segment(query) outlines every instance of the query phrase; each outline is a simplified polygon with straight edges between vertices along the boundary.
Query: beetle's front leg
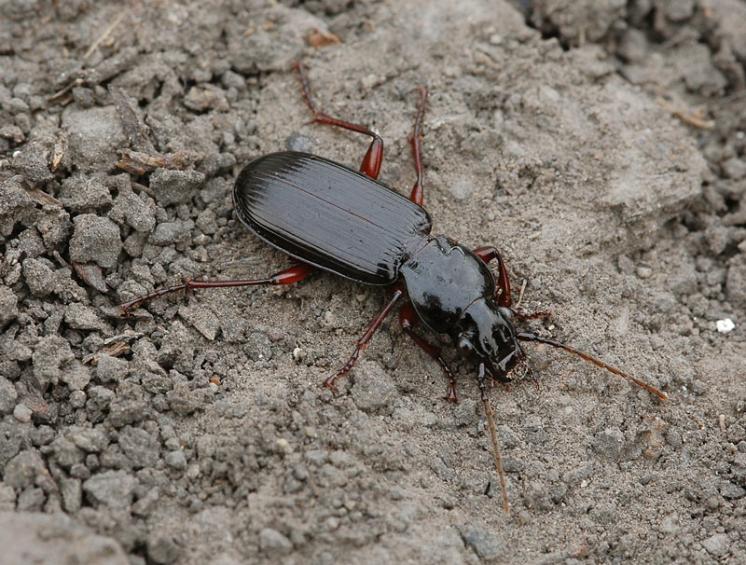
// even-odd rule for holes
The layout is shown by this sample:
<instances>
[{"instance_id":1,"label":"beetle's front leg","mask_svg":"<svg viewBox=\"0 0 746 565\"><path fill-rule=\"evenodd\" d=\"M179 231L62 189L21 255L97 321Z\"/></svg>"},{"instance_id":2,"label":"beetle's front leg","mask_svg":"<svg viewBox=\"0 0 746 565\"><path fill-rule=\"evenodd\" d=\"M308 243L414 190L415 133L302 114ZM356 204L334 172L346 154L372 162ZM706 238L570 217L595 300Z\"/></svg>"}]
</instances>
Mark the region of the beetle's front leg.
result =
<instances>
[{"instance_id":1,"label":"beetle's front leg","mask_svg":"<svg viewBox=\"0 0 746 565\"><path fill-rule=\"evenodd\" d=\"M498 266L498 281L496 298L499 305L510 308L512 305L512 299L509 275L505 262L497 249L493 246L485 246L474 249L472 252L486 263L488 263L493 260L497 260Z\"/></svg>"},{"instance_id":2,"label":"beetle's front leg","mask_svg":"<svg viewBox=\"0 0 746 565\"><path fill-rule=\"evenodd\" d=\"M418 320L416 313L410 302L401 308L399 315L399 320L403 331L409 335L420 348L424 351L432 358L438 362L449 381L446 397L443 398L449 402L458 403L458 398L456 391L456 380L455 375L441 355L441 348L433 345L419 335L413 330Z\"/></svg>"},{"instance_id":3,"label":"beetle's front leg","mask_svg":"<svg viewBox=\"0 0 746 565\"><path fill-rule=\"evenodd\" d=\"M472 252L486 263L488 263L493 260L497 260L498 266L498 279L497 292L495 297L498 302L498 305L509 308L516 317L521 320L540 319L546 319L552 316L551 311L541 311L530 313L518 308L512 307L512 300L511 289L507 265L497 249L493 246L485 246L474 249Z\"/></svg>"}]
</instances>

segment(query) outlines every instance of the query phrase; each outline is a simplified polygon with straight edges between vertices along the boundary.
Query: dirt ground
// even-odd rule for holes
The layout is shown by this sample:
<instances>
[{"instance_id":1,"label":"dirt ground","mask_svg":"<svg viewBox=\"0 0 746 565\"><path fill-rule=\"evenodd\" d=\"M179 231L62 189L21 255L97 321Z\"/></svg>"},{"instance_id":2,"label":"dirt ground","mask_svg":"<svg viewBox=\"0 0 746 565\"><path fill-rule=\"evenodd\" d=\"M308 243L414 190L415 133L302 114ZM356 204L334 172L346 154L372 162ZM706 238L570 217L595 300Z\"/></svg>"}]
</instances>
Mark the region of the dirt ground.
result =
<instances>
[{"instance_id":1,"label":"dirt ground","mask_svg":"<svg viewBox=\"0 0 746 565\"><path fill-rule=\"evenodd\" d=\"M344 0L118 2L1 0L0 13L0 530L5 563L287 563L409 563L746 562L746 3L740 0L534 0L408 0L399 2ZM413 122L418 84L431 90L424 137L425 201L439 232L472 247L494 244L505 253L517 289L524 280L527 310L552 309L553 318L528 327L593 353L666 390L667 402L561 352L527 345L538 385L528 379L492 388L513 511L504 514L472 366L446 350L459 375L459 405L442 400L447 385L438 366L405 337L392 317L335 399L318 385L342 364L386 293L323 273L294 287L227 289L159 299L123 319L118 304L185 277L239 278L266 275L287 265L287 258L248 233L233 216L231 190L238 170L255 156L287 148L308 151L357 167L367 145L363 137L311 124L290 63L305 60L317 99L327 112L374 126L387 142L381 181L408 194L415 174L407 141Z\"/></svg>"}]
</instances>

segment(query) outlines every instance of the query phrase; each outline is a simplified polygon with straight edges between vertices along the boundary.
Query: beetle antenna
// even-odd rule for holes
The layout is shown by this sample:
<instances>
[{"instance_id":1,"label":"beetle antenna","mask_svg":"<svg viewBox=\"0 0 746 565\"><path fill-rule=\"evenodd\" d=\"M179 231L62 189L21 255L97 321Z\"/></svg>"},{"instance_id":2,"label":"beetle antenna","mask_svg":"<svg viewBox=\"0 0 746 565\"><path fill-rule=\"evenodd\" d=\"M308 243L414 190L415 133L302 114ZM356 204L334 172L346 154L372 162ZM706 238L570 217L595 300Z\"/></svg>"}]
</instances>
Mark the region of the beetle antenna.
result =
<instances>
[{"instance_id":1,"label":"beetle antenna","mask_svg":"<svg viewBox=\"0 0 746 565\"><path fill-rule=\"evenodd\" d=\"M518 340L535 342L544 344L567 351L577 356L586 361L606 370L631 382L663 400L667 400L669 395L646 382L625 373L619 369L599 359L588 353L581 351L570 346L557 341L541 337L533 333L522 332L517 334Z\"/></svg>"},{"instance_id":2,"label":"beetle antenna","mask_svg":"<svg viewBox=\"0 0 746 565\"><path fill-rule=\"evenodd\" d=\"M503 509L506 513L510 513L510 505L507 490L507 482L504 470L502 464L501 455L498 442L494 413L486 393L485 370L484 364L480 362L479 373L479 383L481 398L483 405L488 426L489 434L492 444L496 470L500 481L502 495Z\"/></svg>"}]
</instances>

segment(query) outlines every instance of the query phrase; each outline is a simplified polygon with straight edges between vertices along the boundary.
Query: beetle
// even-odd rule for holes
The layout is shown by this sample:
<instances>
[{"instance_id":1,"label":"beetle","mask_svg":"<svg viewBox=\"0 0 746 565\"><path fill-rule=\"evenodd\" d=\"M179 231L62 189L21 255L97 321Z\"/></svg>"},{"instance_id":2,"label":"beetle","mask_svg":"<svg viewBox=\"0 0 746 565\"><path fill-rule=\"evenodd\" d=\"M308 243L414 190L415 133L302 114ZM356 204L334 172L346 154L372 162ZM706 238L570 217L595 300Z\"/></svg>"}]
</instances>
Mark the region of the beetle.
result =
<instances>
[{"instance_id":1,"label":"beetle","mask_svg":"<svg viewBox=\"0 0 746 565\"><path fill-rule=\"evenodd\" d=\"M663 400L668 397L661 390L571 346L516 328L514 320L545 317L547 313L527 314L513 307L508 268L496 247L490 246L471 249L444 235L431 235L432 219L423 206L422 124L428 97L427 88L420 87L414 127L409 139L417 178L407 198L378 181L383 158L383 140L373 129L330 116L317 108L303 64L295 63L303 97L313 116L312 123L334 126L366 135L372 139L359 170L308 153L285 151L264 155L246 165L235 180L233 198L236 216L252 233L296 260L293 266L264 278L245 280L187 280L181 284L161 289L121 305L124 314L154 298L182 290L259 285L285 285L302 281L319 268L363 284L392 288L385 305L367 327L345 364L322 383L336 395L336 381L348 374L394 307L404 302L398 314L402 328L421 349L438 362L448 378L447 399L456 402L455 375L441 354L441 348L429 342L414 329L421 323L431 333L448 336L464 356L477 360L477 378L502 488L504 509L508 509L504 472L501 465L493 412L487 397L488 378L509 382L511 372L527 358L520 342L538 342L567 351L632 382ZM487 265L493 260L497 265L497 278Z\"/></svg>"}]
</instances>

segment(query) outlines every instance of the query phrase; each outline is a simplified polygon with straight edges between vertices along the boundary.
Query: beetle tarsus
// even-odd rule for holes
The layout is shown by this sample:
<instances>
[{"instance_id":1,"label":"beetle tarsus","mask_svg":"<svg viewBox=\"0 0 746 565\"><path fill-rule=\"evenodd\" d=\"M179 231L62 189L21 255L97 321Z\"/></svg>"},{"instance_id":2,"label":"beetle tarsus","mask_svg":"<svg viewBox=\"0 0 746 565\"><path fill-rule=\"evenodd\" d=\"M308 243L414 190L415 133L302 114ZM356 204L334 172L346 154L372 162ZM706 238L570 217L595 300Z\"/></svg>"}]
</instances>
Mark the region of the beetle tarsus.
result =
<instances>
[{"instance_id":1,"label":"beetle tarsus","mask_svg":"<svg viewBox=\"0 0 746 565\"><path fill-rule=\"evenodd\" d=\"M455 378L451 378L448 385L447 390L447 394L443 399L454 404L458 404L459 400L456 389L456 383Z\"/></svg>"}]
</instances>

